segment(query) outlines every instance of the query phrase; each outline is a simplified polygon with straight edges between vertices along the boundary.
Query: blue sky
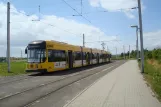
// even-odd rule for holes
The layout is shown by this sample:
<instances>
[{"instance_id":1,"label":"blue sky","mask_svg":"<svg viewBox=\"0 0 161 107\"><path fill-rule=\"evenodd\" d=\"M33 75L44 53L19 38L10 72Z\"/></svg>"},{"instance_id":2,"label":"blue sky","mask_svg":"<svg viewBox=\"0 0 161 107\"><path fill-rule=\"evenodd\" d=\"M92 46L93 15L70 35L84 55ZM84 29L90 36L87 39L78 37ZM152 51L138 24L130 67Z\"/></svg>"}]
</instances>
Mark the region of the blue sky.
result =
<instances>
[{"instance_id":1,"label":"blue sky","mask_svg":"<svg viewBox=\"0 0 161 107\"><path fill-rule=\"evenodd\" d=\"M119 6L115 5L109 3L113 3L111 0L83 0L83 13L85 13L92 12L89 14L84 14L84 15L87 19L91 21L91 23L90 23L86 20L85 20L81 17L77 16L73 17L72 15L78 14L74 11L61 0L11 0L11 4L18 10L16 11L23 11L27 14L32 15L37 15L38 17L38 5L42 6L41 7L41 18L45 16L51 16L53 15L59 18L63 18L66 20L74 21L73 20L79 24L84 24L89 26L93 26L97 28L102 32L104 32L104 35L107 36L107 40L110 40L110 36L111 37L117 36L117 39L121 40L120 44L116 43L105 43L110 46L109 47L113 54L114 53L114 47L116 47L120 48L120 52L122 52L122 48L121 50L122 45L128 46L128 45L135 45L136 38L135 33L135 29L130 28L130 25L134 24L138 24L138 17L137 10L129 11L127 9L122 11L115 11L118 9L123 9L128 7L128 3L131 6L137 6L134 2L138 3L137 2L137 0L132 0L132 2L127 2L127 5L123 5L123 7L120 2L124 1L126 2L128 0L114 0L114 1L118 2ZM153 0L142 0L143 8L143 26L144 34L148 36L147 37L151 38L154 37L158 38L157 34L160 34L161 28L161 11L160 13L161 8L160 3L161 5L161 1L159 0L151 1ZM80 4L80 0L64 0L68 3L79 12L80 12L81 8ZM159 40L158 43L152 47L150 46L152 45L147 43L152 42L157 43L153 40L154 41L148 41L149 39L145 41L145 47L156 48L154 47L159 46ZM71 32L75 32L75 29L70 29L69 31ZM91 41L90 36L89 37L86 41ZM110 11L108 12L97 12L99 11ZM92 39L92 41L96 40L97 42L98 38L95 39ZM107 6L103 4L107 4L107 1L109 1ZM101 40L105 40L103 36ZM136 48L133 46L132 49ZM52 26L48 26L46 27L50 27ZM92 35L91 38L93 38Z\"/></svg>"},{"instance_id":2,"label":"blue sky","mask_svg":"<svg viewBox=\"0 0 161 107\"><path fill-rule=\"evenodd\" d=\"M72 17L73 14L76 14L76 12L75 12L70 8L61 0L33 0L26 0L28 1L22 0L11 0L11 4L12 2L18 10L23 10L28 14L33 14L38 13L38 5L41 5L41 10L42 14L53 15L70 18L76 20L81 22L79 23L85 23L89 24L88 22L80 17ZM108 31L109 30L105 31L109 34L122 34L124 35L128 33L133 33L133 31L131 31L127 25L135 23L137 23L137 16L136 17L135 19L130 19L123 14L119 12L109 12L103 13L99 12L97 13L92 13L85 16L89 17L87 18L93 23L91 24L101 28L102 29L111 29ZM160 9L161 11L161 5L160 7L161 1L159 0L152 1L150 0L142 0L143 4L144 4L145 8L143 12L143 17L144 31L147 32L155 30L161 29L161 22L158 20L161 18L161 14ZM100 7L96 8L95 7L91 7L88 0L83 0L83 12L85 13L90 12L94 12L100 10L107 10ZM80 0L66 0L67 2L80 12ZM135 12L135 15L137 15L137 14Z\"/></svg>"}]
</instances>

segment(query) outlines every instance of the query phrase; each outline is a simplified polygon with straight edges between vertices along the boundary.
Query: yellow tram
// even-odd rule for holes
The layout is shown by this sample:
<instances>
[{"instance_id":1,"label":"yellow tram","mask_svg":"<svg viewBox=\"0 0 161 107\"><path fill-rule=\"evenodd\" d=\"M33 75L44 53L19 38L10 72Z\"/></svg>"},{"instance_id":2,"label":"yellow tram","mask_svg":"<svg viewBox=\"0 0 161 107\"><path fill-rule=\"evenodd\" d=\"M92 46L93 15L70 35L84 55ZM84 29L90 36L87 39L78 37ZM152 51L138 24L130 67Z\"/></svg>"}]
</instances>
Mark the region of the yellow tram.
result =
<instances>
[{"instance_id":1,"label":"yellow tram","mask_svg":"<svg viewBox=\"0 0 161 107\"><path fill-rule=\"evenodd\" d=\"M27 62L26 72L36 72L34 71L43 72L52 72L60 70L70 69L72 68L85 66L89 65L102 63L109 62L111 59L111 55L109 52L101 50L88 48L84 47L71 45L66 43L55 41L45 41L37 40L39 41L34 41L29 43L25 51L25 52L27 55Z\"/></svg>"}]
</instances>

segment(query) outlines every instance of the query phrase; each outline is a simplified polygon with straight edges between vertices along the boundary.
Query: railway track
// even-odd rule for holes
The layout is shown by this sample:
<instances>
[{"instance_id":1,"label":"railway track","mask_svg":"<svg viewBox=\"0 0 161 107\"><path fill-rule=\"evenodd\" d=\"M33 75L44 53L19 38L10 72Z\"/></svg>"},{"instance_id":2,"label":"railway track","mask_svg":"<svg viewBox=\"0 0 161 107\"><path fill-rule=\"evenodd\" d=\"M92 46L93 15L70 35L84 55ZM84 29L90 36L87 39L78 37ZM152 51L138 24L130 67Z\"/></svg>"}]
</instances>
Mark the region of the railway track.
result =
<instances>
[{"instance_id":1,"label":"railway track","mask_svg":"<svg viewBox=\"0 0 161 107\"><path fill-rule=\"evenodd\" d=\"M5 85L9 83L11 83L23 80L26 79L33 78L35 77L31 75L35 75L39 73L31 73L33 74L25 75L18 76L10 77L4 77L0 78L0 86Z\"/></svg>"},{"instance_id":2,"label":"railway track","mask_svg":"<svg viewBox=\"0 0 161 107\"><path fill-rule=\"evenodd\" d=\"M45 98L51 94L66 87L73 84L77 82L85 79L89 77L97 74L100 73L105 72L103 71L101 72L99 72L92 74L86 76L77 80L73 81L72 82L67 84L63 86L58 88L58 89L52 91L41 97L37 99L36 99L28 104L22 107L30 107L30 106L35 104L33 103L37 103L36 102ZM110 69L115 66L112 66L107 69Z\"/></svg>"},{"instance_id":3,"label":"railway track","mask_svg":"<svg viewBox=\"0 0 161 107\"><path fill-rule=\"evenodd\" d=\"M87 71L87 72L93 70L98 69L96 68L100 68L101 67L96 67L91 69L86 70L83 72L79 71L81 72L77 72L73 74L65 76L60 79L48 82L48 83L38 85L38 86L24 90L20 92L16 92L15 94L4 96L6 97L0 97L0 100L10 97L15 95L20 94L24 92L29 91L33 89L47 85L53 83L58 82L64 79L69 78L73 76L74 76L78 75ZM12 82L8 82L11 83L16 81L10 81ZM27 78L22 78L25 79ZM2 84L5 85L7 84ZM100 66L102 67L104 66Z\"/></svg>"},{"instance_id":4,"label":"railway track","mask_svg":"<svg viewBox=\"0 0 161 107\"><path fill-rule=\"evenodd\" d=\"M45 74L37 73L32 73L28 75L15 76L13 77L4 77L0 78L0 86L6 85L12 83L24 80L32 78L38 78L36 77L41 76ZM88 69L89 66L87 66L83 67ZM97 65L89 65L93 67ZM101 64L97 66L103 65L105 64ZM81 68L78 68L78 70L81 70ZM58 73L57 71L56 73ZM69 69L69 71L70 71L70 70ZM63 72L63 71L62 70L62 72ZM66 72L66 71L65 70L65 72ZM55 73L55 72L54 71L54 73ZM49 73L49 75L50 75L50 74Z\"/></svg>"},{"instance_id":5,"label":"railway track","mask_svg":"<svg viewBox=\"0 0 161 107\"><path fill-rule=\"evenodd\" d=\"M99 71L94 71L99 68L101 67L97 67L92 69L86 70L85 71L87 72L78 72L69 76L63 77L62 78L55 81L51 81L47 83L41 84L35 87L21 91L22 92L17 92L11 95L10 95L0 98L0 106L4 107L3 106L7 107L8 106L13 104L11 103L20 103L18 102L22 100L20 99L18 98L25 98L26 98L26 101L21 103L22 104L18 106L22 106L22 105L26 107L27 106L31 105L33 103L37 100L43 98L60 89L83 79L96 74L101 72ZM34 93L35 94L34 98L33 98L30 97L32 97L32 94L30 93ZM106 66L105 64L105 66L101 66L102 69ZM106 71L104 70L102 70L102 72ZM17 99L13 97L17 97L18 99ZM109 69L111 68L109 67L108 67ZM43 89L43 93L42 91ZM7 100L7 104L6 102ZM109 65L110 67L110 64ZM89 71L91 72L88 72ZM30 98L30 99L27 98Z\"/></svg>"},{"instance_id":6,"label":"railway track","mask_svg":"<svg viewBox=\"0 0 161 107\"><path fill-rule=\"evenodd\" d=\"M75 83L79 81L84 80L91 76L98 75L96 74L101 74L97 80L95 81L100 80L98 79L109 72L106 72L106 71L115 67L116 66L118 67L117 63L116 65L114 65L110 66L107 68L100 71L96 72L92 74L87 75L74 81L73 81L70 83L58 88L59 89L54 90L51 92L39 98L32 102L31 102L28 104L22 107L28 107L33 106L33 105L41 100L45 99L46 97L53 93L62 89ZM123 63L125 63L124 61Z\"/></svg>"}]
</instances>

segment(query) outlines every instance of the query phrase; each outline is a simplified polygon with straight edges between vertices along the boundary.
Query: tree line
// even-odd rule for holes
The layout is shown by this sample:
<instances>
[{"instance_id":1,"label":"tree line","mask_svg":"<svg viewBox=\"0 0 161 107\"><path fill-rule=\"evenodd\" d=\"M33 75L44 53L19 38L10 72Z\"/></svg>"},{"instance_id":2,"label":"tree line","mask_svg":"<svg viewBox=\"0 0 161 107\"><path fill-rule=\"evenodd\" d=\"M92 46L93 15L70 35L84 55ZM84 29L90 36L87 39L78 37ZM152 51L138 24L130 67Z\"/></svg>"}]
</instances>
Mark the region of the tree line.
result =
<instances>
[{"instance_id":1,"label":"tree line","mask_svg":"<svg viewBox=\"0 0 161 107\"><path fill-rule=\"evenodd\" d=\"M6 58L4 57L0 57L0 62L6 62Z\"/></svg>"},{"instance_id":2,"label":"tree line","mask_svg":"<svg viewBox=\"0 0 161 107\"><path fill-rule=\"evenodd\" d=\"M156 49L156 48L152 50L145 49L144 52L144 58L147 59L154 59L158 60L161 59L161 49L160 48ZM137 51L136 50L132 50L130 53L130 58L136 58L137 56ZM129 58L129 50L126 54L125 52L125 55L126 59ZM119 56L122 58L124 58L124 53L121 53ZM140 58L140 53L141 53L139 50L139 56Z\"/></svg>"},{"instance_id":3,"label":"tree line","mask_svg":"<svg viewBox=\"0 0 161 107\"><path fill-rule=\"evenodd\" d=\"M11 57L10 60L13 61L23 60L27 60L27 58L21 58ZM0 57L0 62L6 62L7 60L7 58L5 57Z\"/></svg>"}]
</instances>

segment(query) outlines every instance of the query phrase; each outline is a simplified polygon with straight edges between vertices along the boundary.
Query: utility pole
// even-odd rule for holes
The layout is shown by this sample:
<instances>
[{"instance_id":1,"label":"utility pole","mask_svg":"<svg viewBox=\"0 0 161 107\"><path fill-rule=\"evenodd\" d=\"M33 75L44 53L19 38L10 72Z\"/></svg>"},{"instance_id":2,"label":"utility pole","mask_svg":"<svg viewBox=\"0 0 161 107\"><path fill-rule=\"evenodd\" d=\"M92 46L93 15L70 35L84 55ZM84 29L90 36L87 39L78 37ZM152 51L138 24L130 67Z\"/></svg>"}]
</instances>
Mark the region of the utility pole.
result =
<instances>
[{"instance_id":1,"label":"utility pole","mask_svg":"<svg viewBox=\"0 0 161 107\"><path fill-rule=\"evenodd\" d=\"M117 46L116 48L116 60L117 58Z\"/></svg>"},{"instance_id":2,"label":"utility pole","mask_svg":"<svg viewBox=\"0 0 161 107\"><path fill-rule=\"evenodd\" d=\"M6 52L6 61L4 62L8 62L8 56L7 58L8 53L7 55L7 49Z\"/></svg>"},{"instance_id":3,"label":"utility pole","mask_svg":"<svg viewBox=\"0 0 161 107\"><path fill-rule=\"evenodd\" d=\"M31 20L34 21L40 21L41 19L41 9L40 11L41 8L39 4L38 8L39 14L38 20Z\"/></svg>"},{"instance_id":4,"label":"utility pole","mask_svg":"<svg viewBox=\"0 0 161 107\"><path fill-rule=\"evenodd\" d=\"M21 60L22 58L22 49L21 51Z\"/></svg>"},{"instance_id":5,"label":"utility pole","mask_svg":"<svg viewBox=\"0 0 161 107\"><path fill-rule=\"evenodd\" d=\"M7 60L8 68L8 72L10 72L10 2L7 2Z\"/></svg>"},{"instance_id":6,"label":"utility pole","mask_svg":"<svg viewBox=\"0 0 161 107\"><path fill-rule=\"evenodd\" d=\"M142 21L142 13L141 6L141 2L142 1L138 0L138 9L139 17L140 31L140 37L141 51L141 72L144 73L144 54L143 41L143 34Z\"/></svg>"},{"instance_id":7,"label":"utility pole","mask_svg":"<svg viewBox=\"0 0 161 107\"><path fill-rule=\"evenodd\" d=\"M40 11L40 4L39 6L39 22L41 18Z\"/></svg>"},{"instance_id":8,"label":"utility pole","mask_svg":"<svg viewBox=\"0 0 161 107\"><path fill-rule=\"evenodd\" d=\"M83 47L85 47L85 35L83 33Z\"/></svg>"},{"instance_id":9,"label":"utility pole","mask_svg":"<svg viewBox=\"0 0 161 107\"><path fill-rule=\"evenodd\" d=\"M101 43L103 50L105 50L105 43L103 41L102 44Z\"/></svg>"},{"instance_id":10,"label":"utility pole","mask_svg":"<svg viewBox=\"0 0 161 107\"><path fill-rule=\"evenodd\" d=\"M129 46L129 60L130 58L130 44Z\"/></svg>"},{"instance_id":11,"label":"utility pole","mask_svg":"<svg viewBox=\"0 0 161 107\"><path fill-rule=\"evenodd\" d=\"M107 51L109 51L108 45L107 47Z\"/></svg>"},{"instance_id":12,"label":"utility pole","mask_svg":"<svg viewBox=\"0 0 161 107\"><path fill-rule=\"evenodd\" d=\"M82 0L81 1L81 16L82 14L82 4L83 6Z\"/></svg>"},{"instance_id":13,"label":"utility pole","mask_svg":"<svg viewBox=\"0 0 161 107\"><path fill-rule=\"evenodd\" d=\"M137 25L134 25L130 27L135 28L136 28L136 48L137 54L136 58L139 59L139 54L138 41L138 31L139 29Z\"/></svg>"},{"instance_id":14,"label":"utility pole","mask_svg":"<svg viewBox=\"0 0 161 107\"><path fill-rule=\"evenodd\" d=\"M125 58L125 48L123 44L123 46L124 56L124 60Z\"/></svg>"},{"instance_id":15,"label":"utility pole","mask_svg":"<svg viewBox=\"0 0 161 107\"><path fill-rule=\"evenodd\" d=\"M139 29L137 25L136 32L136 37L137 35L136 39L137 37L136 44L137 56L137 61L139 58L139 54L138 41L138 29Z\"/></svg>"}]
</instances>

